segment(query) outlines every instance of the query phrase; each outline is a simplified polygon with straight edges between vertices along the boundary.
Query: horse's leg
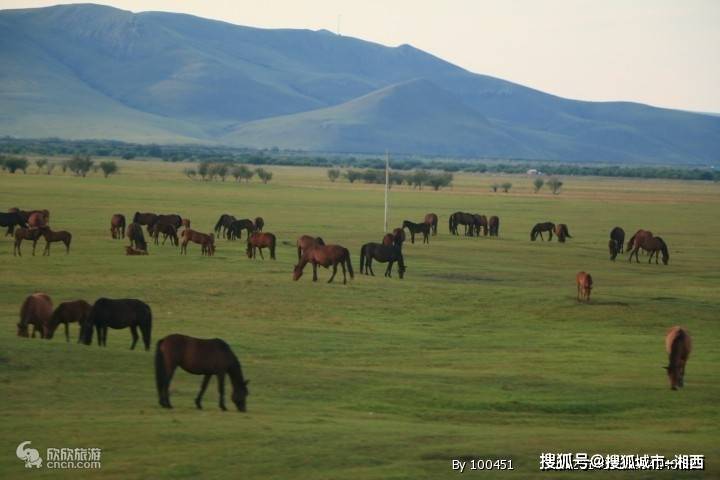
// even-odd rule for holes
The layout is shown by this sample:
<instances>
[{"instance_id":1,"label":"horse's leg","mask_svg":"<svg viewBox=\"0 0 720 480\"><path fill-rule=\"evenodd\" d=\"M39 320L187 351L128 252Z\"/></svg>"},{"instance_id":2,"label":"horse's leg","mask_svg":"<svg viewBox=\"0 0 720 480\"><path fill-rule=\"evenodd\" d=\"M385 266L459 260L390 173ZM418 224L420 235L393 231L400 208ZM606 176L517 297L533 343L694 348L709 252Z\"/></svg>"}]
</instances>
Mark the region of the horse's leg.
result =
<instances>
[{"instance_id":1,"label":"horse's leg","mask_svg":"<svg viewBox=\"0 0 720 480\"><path fill-rule=\"evenodd\" d=\"M391 273L394 260L390 260L386 269L385 275L386 277L391 278Z\"/></svg>"},{"instance_id":2,"label":"horse's leg","mask_svg":"<svg viewBox=\"0 0 720 480\"><path fill-rule=\"evenodd\" d=\"M343 276L343 284L346 284L346 271L345 262L343 261L341 261L340 264L342 268Z\"/></svg>"},{"instance_id":3,"label":"horse's leg","mask_svg":"<svg viewBox=\"0 0 720 480\"><path fill-rule=\"evenodd\" d=\"M132 343L130 348L132 351L135 347L139 337L138 334L136 325L132 325L130 326L132 338Z\"/></svg>"},{"instance_id":4,"label":"horse's leg","mask_svg":"<svg viewBox=\"0 0 720 480\"><path fill-rule=\"evenodd\" d=\"M258 247L257 249L259 252L262 260L264 260L263 249L263 247ZM255 257L255 252L253 252L253 256Z\"/></svg>"},{"instance_id":5,"label":"horse's leg","mask_svg":"<svg viewBox=\"0 0 720 480\"><path fill-rule=\"evenodd\" d=\"M68 321L64 321L65 330L66 342L69 342L69 323Z\"/></svg>"},{"instance_id":6,"label":"horse's leg","mask_svg":"<svg viewBox=\"0 0 720 480\"><path fill-rule=\"evenodd\" d=\"M201 401L204 394L208 385L212 375L210 374L206 374L203 379L200 390L195 400L195 402L197 409L202 409Z\"/></svg>"},{"instance_id":7,"label":"horse's leg","mask_svg":"<svg viewBox=\"0 0 720 480\"><path fill-rule=\"evenodd\" d=\"M410 233L411 231L411 243L414 244L414 240L415 232L411 230Z\"/></svg>"},{"instance_id":8,"label":"horse's leg","mask_svg":"<svg viewBox=\"0 0 720 480\"><path fill-rule=\"evenodd\" d=\"M38 241L38 239L35 239L33 242L33 250L32 255L35 256L36 249L36 245Z\"/></svg>"},{"instance_id":9,"label":"horse's leg","mask_svg":"<svg viewBox=\"0 0 720 480\"><path fill-rule=\"evenodd\" d=\"M370 254L367 258L366 264L366 268L369 270L371 275L374 276L374 272L372 269L372 262L373 258Z\"/></svg>"},{"instance_id":10,"label":"horse's leg","mask_svg":"<svg viewBox=\"0 0 720 480\"><path fill-rule=\"evenodd\" d=\"M172 364L170 368L166 368L166 376L164 384L162 390L162 394L161 405L167 408L172 408L169 397L170 396L169 391L169 387L176 368L176 364Z\"/></svg>"},{"instance_id":11,"label":"horse's leg","mask_svg":"<svg viewBox=\"0 0 720 480\"><path fill-rule=\"evenodd\" d=\"M331 283L333 280L337 272L337 263L336 261L333 265L333 272L330 278L327 283Z\"/></svg>"},{"instance_id":12,"label":"horse's leg","mask_svg":"<svg viewBox=\"0 0 720 480\"><path fill-rule=\"evenodd\" d=\"M66 248L66 255L69 254L70 245L70 241L64 241Z\"/></svg>"},{"instance_id":13,"label":"horse's leg","mask_svg":"<svg viewBox=\"0 0 720 480\"><path fill-rule=\"evenodd\" d=\"M314 282L317 281L317 263L313 262L313 280Z\"/></svg>"},{"instance_id":14,"label":"horse's leg","mask_svg":"<svg viewBox=\"0 0 720 480\"><path fill-rule=\"evenodd\" d=\"M224 397L224 388L225 374L224 372L222 373L218 373L217 375L218 379L219 399L219 405L222 410L225 411L227 410L225 406Z\"/></svg>"}]
</instances>

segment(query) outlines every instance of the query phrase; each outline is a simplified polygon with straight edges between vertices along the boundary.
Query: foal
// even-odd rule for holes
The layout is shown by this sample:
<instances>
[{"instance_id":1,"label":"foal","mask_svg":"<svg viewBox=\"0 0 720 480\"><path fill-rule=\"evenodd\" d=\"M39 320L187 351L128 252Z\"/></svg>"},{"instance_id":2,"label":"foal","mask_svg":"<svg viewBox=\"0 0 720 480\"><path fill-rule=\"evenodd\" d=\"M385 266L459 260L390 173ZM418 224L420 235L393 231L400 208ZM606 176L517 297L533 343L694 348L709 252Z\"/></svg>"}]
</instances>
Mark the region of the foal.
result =
<instances>
[{"instance_id":1,"label":"foal","mask_svg":"<svg viewBox=\"0 0 720 480\"><path fill-rule=\"evenodd\" d=\"M29 240L33 241L33 248L32 255L35 256L36 246L37 242L41 235L40 229L36 228L26 228L20 227L15 230L14 237L14 245L13 254L21 257L21 245L23 240Z\"/></svg>"},{"instance_id":2,"label":"foal","mask_svg":"<svg viewBox=\"0 0 720 480\"><path fill-rule=\"evenodd\" d=\"M590 302L590 297L591 291L593 287L593 282L592 278L590 274L582 271L576 275L577 291L577 300L581 301Z\"/></svg>"},{"instance_id":3,"label":"foal","mask_svg":"<svg viewBox=\"0 0 720 480\"><path fill-rule=\"evenodd\" d=\"M48 227L42 227L40 229L44 238L45 238L46 242L45 248L43 254L49 256L50 254L50 244L54 242L63 242L66 247L66 254L69 254L70 245L72 238L72 234L67 231L53 231Z\"/></svg>"}]
</instances>

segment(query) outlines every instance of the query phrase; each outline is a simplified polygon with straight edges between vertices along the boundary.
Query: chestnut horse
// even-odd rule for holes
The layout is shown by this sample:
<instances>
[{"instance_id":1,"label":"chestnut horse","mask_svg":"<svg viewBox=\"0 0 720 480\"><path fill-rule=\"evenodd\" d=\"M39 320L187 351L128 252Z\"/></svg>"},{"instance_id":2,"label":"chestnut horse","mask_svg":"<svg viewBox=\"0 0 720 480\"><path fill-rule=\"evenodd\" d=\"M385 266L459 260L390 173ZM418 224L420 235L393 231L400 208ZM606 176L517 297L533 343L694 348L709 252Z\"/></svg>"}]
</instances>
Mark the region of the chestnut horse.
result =
<instances>
[{"instance_id":1,"label":"chestnut horse","mask_svg":"<svg viewBox=\"0 0 720 480\"><path fill-rule=\"evenodd\" d=\"M685 366L692 349L692 340L688 331L680 326L674 326L667 332L665 340L666 351L669 356L669 363L666 368L672 391L679 387L684 387L684 380Z\"/></svg>"},{"instance_id":2,"label":"chestnut horse","mask_svg":"<svg viewBox=\"0 0 720 480\"><path fill-rule=\"evenodd\" d=\"M64 324L66 340L69 342L69 323L78 322L80 332L82 328L87 326L90 311L92 307L89 303L83 300L77 300L61 303L54 311L48 326L47 337L49 339L53 337L55 331L60 323ZM81 339L79 334L78 343Z\"/></svg>"},{"instance_id":3,"label":"chestnut horse","mask_svg":"<svg viewBox=\"0 0 720 480\"><path fill-rule=\"evenodd\" d=\"M125 216L121 214L114 214L111 219L111 228L110 228L112 239L119 239L124 238L125 234L126 222Z\"/></svg>"},{"instance_id":4,"label":"chestnut horse","mask_svg":"<svg viewBox=\"0 0 720 480\"><path fill-rule=\"evenodd\" d=\"M361 247L360 258L360 272L366 274L374 275L372 268L372 263L373 259L382 263L389 262L385 272L385 277L391 277L392 268L395 262L398 261L398 270L399 278L403 279L406 269L401 249L397 246L393 245L386 245L375 243L366 243Z\"/></svg>"},{"instance_id":5,"label":"chestnut horse","mask_svg":"<svg viewBox=\"0 0 720 480\"><path fill-rule=\"evenodd\" d=\"M491 216L489 219L488 223L489 235L497 237L499 234L500 220L498 216Z\"/></svg>"},{"instance_id":6,"label":"chestnut horse","mask_svg":"<svg viewBox=\"0 0 720 480\"><path fill-rule=\"evenodd\" d=\"M189 229L185 229L182 233L182 240L180 254L187 254L187 245L190 241L201 245L201 251L202 255L213 256L215 251L214 239L215 239L214 234L205 234Z\"/></svg>"},{"instance_id":7,"label":"chestnut horse","mask_svg":"<svg viewBox=\"0 0 720 480\"><path fill-rule=\"evenodd\" d=\"M271 233L253 232L248 236L246 253L249 258L256 258L256 252L259 250L261 258L265 260L262 252L263 248L269 248L271 259L275 260L276 239L275 235Z\"/></svg>"},{"instance_id":8,"label":"chestnut horse","mask_svg":"<svg viewBox=\"0 0 720 480\"><path fill-rule=\"evenodd\" d=\"M592 276L588 273L581 271L576 275L577 293L577 300L581 301L590 302L590 297L591 291L593 287L593 283Z\"/></svg>"},{"instance_id":9,"label":"chestnut horse","mask_svg":"<svg viewBox=\"0 0 720 480\"><path fill-rule=\"evenodd\" d=\"M662 253L662 260L665 265L667 265L669 261L669 252L667 246L662 238L653 236L652 232L643 230L640 230L633 235L628 243L628 250L632 249L628 260L631 261L634 254L637 263L639 263L638 253L641 248L646 251L650 252L648 263L650 263L654 255L656 259L656 264L658 264L658 258L661 251Z\"/></svg>"},{"instance_id":10,"label":"chestnut horse","mask_svg":"<svg viewBox=\"0 0 720 480\"><path fill-rule=\"evenodd\" d=\"M127 226L126 235L130 241L130 247L134 247L138 250L147 252L147 243L146 243L141 225L138 223L134 222Z\"/></svg>"},{"instance_id":11,"label":"chestnut horse","mask_svg":"<svg viewBox=\"0 0 720 480\"><path fill-rule=\"evenodd\" d=\"M294 266L293 276L293 280L297 281L302 276L304 268L308 263L312 263L313 269L313 281L317 281L317 266L319 265L325 268L333 266L333 272L327 283L331 283L336 275L338 264L341 265L343 273L343 284L346 284L346 266L352 280L354 275L351 263L350 254L349 250L339 245L316 245L304 250L298 264Z\"/></svg>"},{"instance_id":12,"label":"chestnut horse","mask_svg":"<svg viewBox=\"0 0 720 480\"><path fill-rule=\"evenodd\" d=\"M150 348L152 324L152 311L148 305L138 299L118 299L100 298L94 304L84 325L81 325L81 335L82 343L88 345L92 344L93 326L97 331L99 346L106 346L108 328L119 329L130 328L132 337L131 350L135 348L138 338L137 328L141 331L146 351Z\"/></svg>"},{"instance_id":13,"label":"chestnut horse","mask_svg":"<svg viewBox=\"0 0 720 480\"><path fill-rule=\"evenodd\" d=\"M312 237L308 235L304 235L299 237L296 243L298 256L298 262L300 261L303 251L316 245L325 245L324 240L320 237Z\"/></svg>"},{"instance_id":14,"label":"chestnut horse","mask_svg":"<svg viewBox=\"0 0 720 480\"><path fill-rule=\"evenodd\" d=\"M402 249L402 245L405 239L405 233L403 228L395 228L392 233L388 233L384 236L382 240L382 244L388 246L396 246Z\"/></svg>"},{"instance_id":15,"label":"chestnut horse","mask_svg":"<svg viewBox=\"0 0 720 480\"><path fill-rule=\"evenodd\" d=\"M36 245L41 235L41 230L37 228L25 228L21 227L16 229L14 236L14 243L13 254L21 257L21 245L23 240L31 240L33 243L33 249L32 254L34 257L36 249Z\"/></svg>"},{"instance_id":16,"label":"chestnut horse","mask_svg":"<svg viewBox=\"0 0 720 480\"><path fill-rule=\"evenodd\" d=\"M70 245L72 240L72 234L67 231L52 231L49 227L45 226L45 227L40 228L41 233L44 238L46 242L45 248L43 254L49 256L50 254L50 244L56 242L61 242L65 245L66 249L66 254L69 254Z\"/></svg>"},{"instance_id":17,"label":"chestnut horse","mask_svg":"<svg viewBox=\"0 0 720 480\"><path fill-rule=\"evenodd\" d=\"M543 223L539 223L535 225L531 231L530 237L531 241L535 241L538 235L540 236L544 242L543 232L549 232L549 242L552 238L553 232L555 228L555 224L551 222L545 222Z\"/></svg>"},{"instance_id":18,"label":"chestnut horse","mask_svg":"<svg viewBox=\"0 0 720 480\"><path fill-rule=\"evenodd\" d=\"M564 243L566 238L572 238L572 237L569 233L568 228L566 224L557 224L555 227L555 233L558 239L558 242L563 243Z\"/></svg>"},{"instance_id":19,"label":"chestnut horse","mask_svg":"<svg viewBox=\"0 0 720 480\"><path fill-rule=\"evenodd\" d=\"M438 216L434 213L429 213L425 215L424 222L430 226L432 231L432 235L435 236L437 235Z\"/></svg>"},{"instance_id":20,"label":"chestnut horse","mask_svg":"<svg viewBox=\"0 0 720 480\"><path fill-rule=\"evenodd\" d=\"M39 228L46 227L48 224L47 220L47 216L42 212L37 211L30 214L28 218L27 223L30 228Z\"/></svg>"},{"instance_id":21,"label":"chestnut horse","mask_svg":"<svg viewBox=\"0 0 720 480\"><path fill-rule=\"evenodd\" d=\"M220 339L201 339L178 334L171 334L158 341L156 345L155 358L155 373L160 405L165 408L172 408L169 397L169 386L175 370L178 366L189 373L204 376L199 393L195 399L195 404L198 409L202 409L201 401L204 393L212 376L217 375L219 394L219 407L225 412L224 393L225 374L229 375L233 388L231 399L239 411L246 412L246 398L249 394L248 386L249 381L244 379L240 362L227 343Z\"/></svg>"},{"instance_id":22,"label":"chestnut horse","mask_svg":"<svg viewBox=\"0 0 720 480\"><path fill-rule=\"evenodd\" d=\"M614 261L618 254L624 252L624 242L625 234L624 230L620 227L614 227L610 233L610 240L608 244L609 251L610 255L610 259Z\"/></svg>"},{"instance_id":23,"label":"chestnut horse","mask_svg":"<svg viewBox=\"0 0 720 480\"><path fill-rule=\"evenodd\" d=\"M46 334L53 312L53 306L51 298L46 293L34 293L26 298L21 307L20 314L20 321L17 325L18 328L17 335L21 337L28 337L28 326L33 325L32 338L35 338L36 331L39 331L41 338L46 338Z\"/></svg>"},{"instance_id":24,"label":"chestnut horse","mask_svg":"<svg viewBox=\"0 0 720 480\"><path fill-rule=\"evenodd\" d=\"M415 244L414 243L414 238L416 233L422 233L423 237L423 243L429 243L430 226L425 223L415 223L404 219L402 227L403 229L407 228L410 233L411 239L411 243Z\"/></svg>"}]
</instances>

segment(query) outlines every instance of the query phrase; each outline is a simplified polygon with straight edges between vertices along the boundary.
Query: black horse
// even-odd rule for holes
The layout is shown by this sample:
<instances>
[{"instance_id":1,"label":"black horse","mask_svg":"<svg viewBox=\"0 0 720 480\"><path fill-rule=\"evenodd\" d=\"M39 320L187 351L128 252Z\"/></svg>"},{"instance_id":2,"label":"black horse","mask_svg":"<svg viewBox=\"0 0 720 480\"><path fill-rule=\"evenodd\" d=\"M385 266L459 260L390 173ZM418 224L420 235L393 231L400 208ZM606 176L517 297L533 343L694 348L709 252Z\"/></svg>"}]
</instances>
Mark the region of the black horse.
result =
<instances>
[{"instance_id":1,"label":"black horse","mask_svg":"<svg viewBox=\"0 0 720 480\"><path fill-rule=\"evenodd\" d=\"M20 213L16 212L7 213L3 212L0 212L0 227L7 227L6 236L10 236L14 234L15 226L28 227L27 221L25 219Z\"/></svg>"},{"instance_id":2,"label":"black horse","mask_svg":"<svg viewBox=\"0 0 720 480\"><path fill-rule=\"evenodd\" d=\"M254 222L248 219L242 219L240 220L236 220L231 223L226 233L227 238L231 240L240 239L241 237L242 230L247 230L247 236L254 232L256 228Z\"/></svg>"},{"instance_id":3,"label":"black horse","mask_svg":"<svg viewBox=\"0 0 720 480\"><path fill-rule=\"evenodd\" d=\"M547 232L549 235L549 241L552 241L553 232L555 228L555 224L551 222L546 222L542 223L539 223L534 226L532 230L530 235L531 241L535 241L538 235L540 236L544 242L544 238L541 232Z\"/></svg>"},{"instance_id":4,"label":"black horse","mask_svg":"<svg viewBox=\"0 0 720 480\"><path fill-rule=\"evenodd\" d=\"M499 217L495 216L491 216L488 222L489 231L489 235L497 237L499 235L500 221Z\"/></svg>"},{"instance_id":5,"label":"black horse","mask_svg":"<svg viewBox=\"0 0 720 480\"><path fill-rule=\"evenodd\" d=\"M465 235L468 235L468 227L471 235L472 235L473 225L474 227L475 220L472 214L463 212L454 212L449 218L449 227L450 233L454 235L458 235L458 225L465 225Z\"/></svg>"},{"instance_id":6,"label":"black horse","mask_svg":"<svg viewBox=\"0 0 720 480\"><path fill-rule=\"evenodd\" d=\"M146 351L150 348L152 324L152 313L150 307L142 301L135 299L116 299L100 298L95 303L90 311L86 325L82 328L81 335L83 343L89 346L92 342L93 326L97 330L98 338L98 345L106 347L108 327L115 329L130 328L132 337L131 349L135 348L138 338L137 328L140 328Z\"/></svg>"},{"instance_id":7,"label":"black horse","mask_svg":"<svg viewBox=\"0 0 720 480\"><path fill-rule=\"evenodd\" d=\"M608 244L610 255L610 259L614 261L618 253L624 253L624 242L625 234L624 230L620 227L614 227L610 233L610 240Z\"/></svg>"},{"instance_id":8,"label":"black horse","mask_svg":"<svg viewBox=\"0 0 720 480\"><path fill-rule=\"evenodd\" d=\"M411 243L415 244L414 243L414 238L416 233L422 233L423 237L423 243L429 243L429 237L431 230L431 225L424 223L416 223L406 220L404 220L402 227L403 229L407 228L411 236Z\"/></svg>"},{"instance_id":9,"label":"black horse","mask_svg":"<svg viewBox=\"0 0 720 480\"><path fill-rule=\"evenodd\" d=\"M222 214L218 220L215 225L214 230L216 237L224 237L231 224L237 219L233 216L228 214ZM222 229L222 234L220 233Z\"/></svg>"},{"instance_id":10,"label":"black horse","mask_svg":"<svg viewBox=\"0 0 720 480\"><path fill-rule=\"evenodd\" d=\"M391 277L392 268L394 263L398 261L398 270L399 278L403 279L406 269L401 249L400 247L393 245L390 246L377 243L367 243L362 246L360 254L360 272L374 276L372 268L372 263L373 259L383 263L389 262L385 272L385 277Z\"/></svg>"}]
</instances>

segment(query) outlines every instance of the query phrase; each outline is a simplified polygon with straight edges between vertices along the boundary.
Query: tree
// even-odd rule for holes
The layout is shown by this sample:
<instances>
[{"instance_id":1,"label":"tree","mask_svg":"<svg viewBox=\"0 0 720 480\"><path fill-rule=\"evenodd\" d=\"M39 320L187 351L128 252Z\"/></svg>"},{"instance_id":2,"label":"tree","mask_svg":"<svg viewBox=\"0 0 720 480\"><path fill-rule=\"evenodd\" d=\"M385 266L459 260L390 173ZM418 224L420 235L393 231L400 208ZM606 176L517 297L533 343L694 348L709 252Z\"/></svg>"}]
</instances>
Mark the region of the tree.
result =
<instances>
[{"instance_id":1,"label":"tree","mask_svg":"<svg viewBox=\"0 0 720 480\"><path fill-rule=\"evenodd\" d=\"M332 168L327 170L327 175L330 181L334 182L339 178L341 173L339 169L335 168Z\"/></svg>"},{"instance_id":2,"label":"tree","mask_svg":"<svg viewBox=\"0 0 720 480\"><path fill-rule=\"evenodd\" d=\"M254 176L254 172L244 165L233 166L231 173L235 180L239 182L240 180L244 180L247 182Z\"/></svg>"},{"instance_id":3,"label":"tree","mask_svg":"<svg viewBox=\"0 0 720 480\"><path fill-rule=\"evenodd\" d=\"M118 167L115 161L104 161L100 163L100 167L102 170L105 178L107 178L118 171Z\"/></svg>"},{"instance_id":4,"label":"tree","mask_svg":"<svg viewBox=\"0 0 720 480\"><path fill-rule=\"evenodd\" d=\"M94 163L91 159L89 155L84 155L75 154L73 158L67 161L67 168L76 175L79 176L86 177L87 173L92 169Z\"/></svg>"},{"instance_id":5,"label":"tree","mask_svg":"<svg viewBox=\"0 0 720 480\"><path fill-rule=\"evenodd\" d=\"M440 174L431 175L428 183L432 186L435 191L436 191L443 187L450 185L453 179L453 175L450 173L442 173Z\"/></svg>"},{"instance_id":6,"label":"tree","mask_svg":"<svg viewBox=\"0 0 720 480\"><path fill-rule=\"evenodd\" d=\"M135 158L135 154L130 152L126 153L125 152L122 156L122 158L126 160L130 160Z\"/></svg>"},{"instance_id":7,"label":"tree","mask_svg":"<svg viewBox=\"0 0 720 480\"><path fill-rule=\"evenodd\" d=\"M39 159L35 161L35 163L37 167L38 172L36 173L40 173L43 169L48 163L48 160L43 158L44 159Z\"/></svg>"},{"instance_id":8,"label":"tree","mask_svg":"<svg viewBox=\"0 0 720 480\"><path fill-rule=\"evenodd\" d=\"M427 171L423 170L417 170L411 175L413 186L422 190L423 185L428 183L430 179L430 175Z\"/></svg>"},{"instance_id":9,"label":"tree","mask_svg":"<svg viewBox=\"0 0 720 480\"><path fill-rule=\"evenodd\" d=\"M198 167L197 172L201 177L204 180L206 180L208 176L210 168L210 162L204 161L200 163Z\"/></svg>"},{"instance_id":10,"label":"tree","mask_svg":"<svg viewBox=\"0 0 720 480\"><path fill-rule=\"evenodd\" d=\"M183 172L188 178L193 179L196 177L197 173L198 172L194 169L190 168L185 168L183 171Z\"/></svg>"},{"instance_id":11,"label":"tree","mask_svg":"<svg viewBox=\"0 0 720 480\"><path fill-rule=\"evenodd\" d=\"M500 186L498 183L494 183L491 185L491 189L493 192L497 192Z\"/></svg>"},{"instance_id":12,"label":"tree","mask_svg":"<svg viewBox=\"0 0 720 480\"><path fill-rule=\"evenodd\" d=\"M552 178L547 181L548 188L549 187L550 188L553 194L559 194L559 192L563 184L563 182L556 178Z\"/></svg>"},{"instance_id":13,"label":"tree","mask_svg":"<svg viewBox=\"0 0 720 480\"><path fill-rule=\"evenodd\" d=\"M5 163L4 164L7 169L10 173L14 173L18 170L22 170L25 174L29 164L28 160L24 158L14 157L10 157L5 159Z\"/></svg>"},{"instance_id":14,"label":"tree","mask_svg":"<svg viewBox=\"0 0 720 480\"><path fill-rule=\"evenodd\" d=\"M263 168L259 168L255 170L257 175L263 183L263 184L267 184L272 178L273 176L272 172L267 171Z\"/></svg>"},{"instance_id":15,"label":"tree","mask_svg":"<svg viewBox=\"0 0 720 480\"><path fill-rule=\"evenodd\" d=\"M362 172L355 170L349 170L345 172L345 175L348 180L351 184L358 179L359 179L363 176Z\"/></svg>"},{"instance_id":16,"label":"tree","mask_svg":"<svg viewBox=\"0 0 720 480\"><path fill-rule=\"evenodd\" d=\"M544 180L540 178L536 178L533 183L535 193L538 193L540 189L542 189L543 186L545 182L544 181Z\"/></svg>"},{"instance_id":17,"label":"tree","mask_svg":"<svg viewBox=\"0 0 720 480\"><path fill-rule=\"evenodd\" d=\"M228 165L224 163L215 163L210 166L210 176L214 179L217 175L224 182L229 170Z\"/></svg>"},{"instance_id":18,"label":"tree","mask_svg":"<svg viewBox=\"0 0 720 480\"><path fill-rule=\"evenodd\" d=\"M56 166L56 163L49 162L46 164L45 173L48 175L50 175Z\"/></svg>"},{"instance_id":19,"label":"tree","mask_svg":"<svg viewBox=\"0 0 720 480\"><path fill-rule=\"evenodd\" d=\"M508 193L512 186L513 185L509 182L505 182L503 183L502 183L501 187L503 191L503 192Z\"/></svg>"}]
</instances>

